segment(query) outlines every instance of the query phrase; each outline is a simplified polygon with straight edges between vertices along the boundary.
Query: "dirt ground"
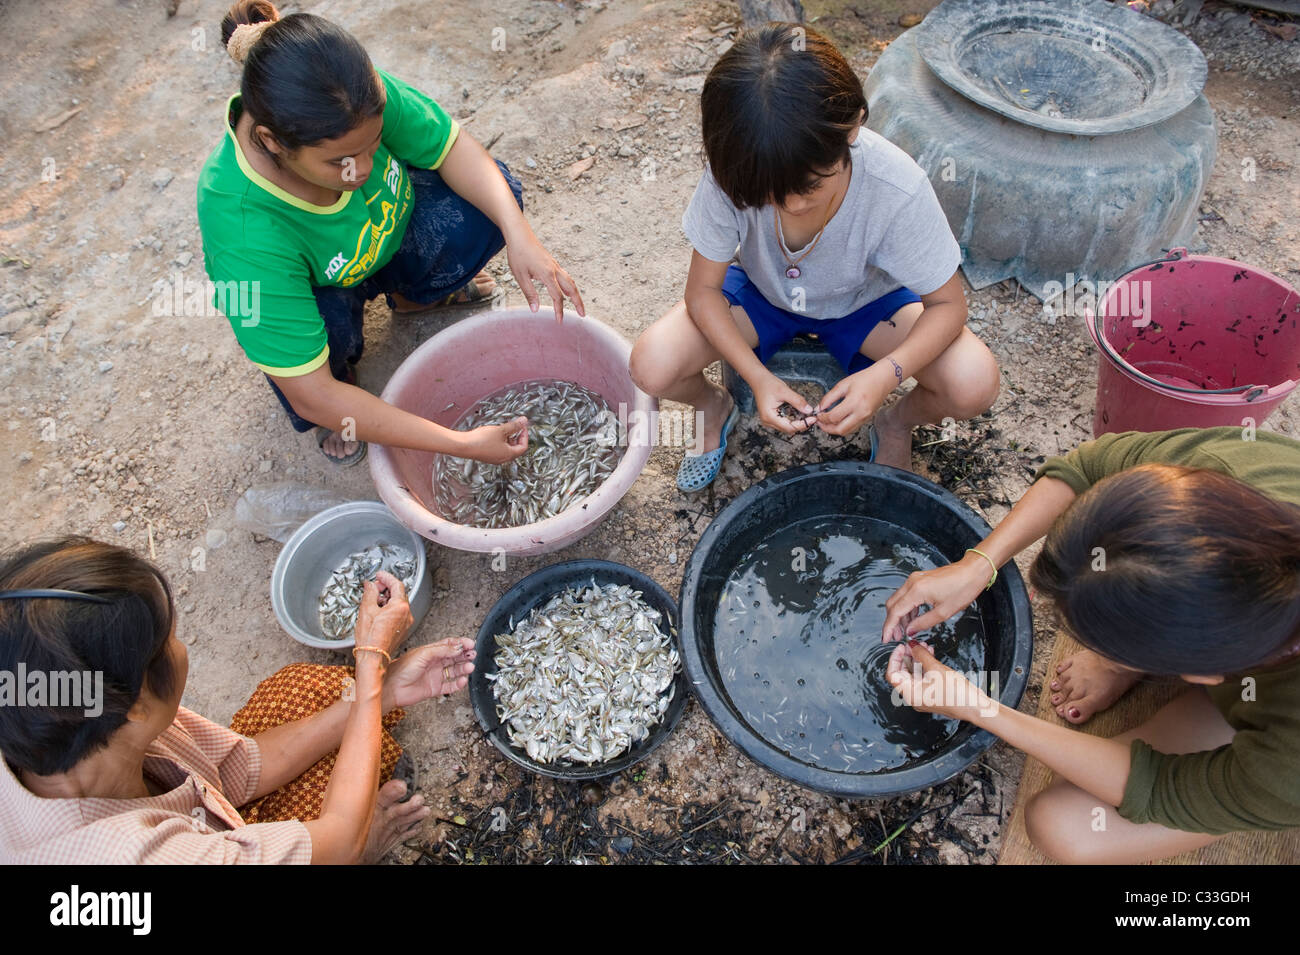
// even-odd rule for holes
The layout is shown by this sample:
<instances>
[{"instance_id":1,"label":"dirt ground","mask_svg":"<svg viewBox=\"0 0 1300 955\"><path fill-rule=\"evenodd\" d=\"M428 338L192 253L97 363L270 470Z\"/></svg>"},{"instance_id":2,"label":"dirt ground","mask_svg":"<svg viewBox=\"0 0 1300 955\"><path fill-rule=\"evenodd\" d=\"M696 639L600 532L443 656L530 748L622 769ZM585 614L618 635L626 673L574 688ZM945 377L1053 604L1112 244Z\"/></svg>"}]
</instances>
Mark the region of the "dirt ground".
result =
<instances>
[{"instance_id":1,"label":"dirt ground","mask_svg":"<svg viewBox=\"0 0 1300 955\"><path fill-rule=\"evenodd\" d=\"M310 436L297 436L220 315L158 315L156 283L203 279L194 197L198 170L220 136L224 100L237 88L237 70L218 42L223 0L182 0L171 18L165 0L0 4L0 34L11 39L0 69L6 107L0 117L0 381L8 451L0 459L6 545L63 532L83 533L153 554L176 588L191 667L184 705L226 722L259 681L291 661L346 662L342 655L299 647L280 630L271 611L267 582L280 545L235 527L232 507L245 489L281 479L330 486L359 499L376 497L365 467L340 472L325 462ZM632 338L681 296L689 254L679 219L701 170L697 99L706 71L735 33L739 13L731 1L594 2L329 0L282 8L319 13L354 31L378 64L429 92L524 180L527 212L537 234L580 284L590 313ZM632 773L581 788L526 776L482 740L465 695L413 709L396 734L415 758L434 816L392 861L825 861L993 863L1012 803L1023 757L999 744L965 774L935 790L893 800L851 803L794 787L754 765L719 735L694 702L670 741ZM1300 285L1300 203L1295 146L1300 140L1300 40L1286 21L1211 1L1187 32L1211 57L1207 93L1220 121L1219 155L1202 211L1198 250L1246 261ZM1006 386L990 416L960 426L955 443L918 435L917 469L947 485L995 524L1026 487L1037 463L1089 437L1097 355L1076 319L1055 316L1010 282L970 294L971 324L1001 361ZM492 570L489 557L430 548L441 589L415 642L474 634L485 610L520 577L554 560L599 556L641 568L675 594L693 543L719 507L753 481L792 464L855 453L835 439L770 440L749 420L712 493L689 500L672 483L681 450L659 449L626 499L592 535L561 552ZM925 13L933 2L810 2L808 19L830 34L864 77L906 14ZM369 310L361 384L377 392L405 355L447 320L399 321L377 304ZM1034 671L1021 708L1033 711L1055 628L1039 607ZM1294 398L1268 421L1269 429L1300 437L1300 407ZM585 156L596 161L575 181L566 170ZM492 268L506 281L504 256ZM873 849L902 827L886 850Z\"/></svg>"}]
</instances>

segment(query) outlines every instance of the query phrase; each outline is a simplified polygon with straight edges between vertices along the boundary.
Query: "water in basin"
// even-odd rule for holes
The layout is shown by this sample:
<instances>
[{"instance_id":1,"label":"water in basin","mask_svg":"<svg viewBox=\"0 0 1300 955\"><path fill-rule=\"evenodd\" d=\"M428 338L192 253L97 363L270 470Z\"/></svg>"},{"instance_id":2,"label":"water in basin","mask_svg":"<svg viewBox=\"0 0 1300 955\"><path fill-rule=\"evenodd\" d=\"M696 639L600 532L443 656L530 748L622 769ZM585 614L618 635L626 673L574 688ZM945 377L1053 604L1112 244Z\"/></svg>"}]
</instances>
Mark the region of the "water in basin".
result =
<instances>
[{"instance_id":1,"label":"water in basin","mask_svg":"<svg viewBox=\"0 0 1300 955\"><path fill-rule=\"evenodd\" d=\"M885 521L855 516L819 516L781 527L743 556L729 575L715 611L712 640L718 674L733 707L757 735L797 760L840 773L868 773L901 768L928 754L955 734L958 721L918 712L894 701L884 673L893 644L881 645L886 599L914 572L947 563L932 546L905 529ZM923 636L944 663L966 674L984 670L985 636L980 614L973 605Z\"/></svg>"}]
</instances>

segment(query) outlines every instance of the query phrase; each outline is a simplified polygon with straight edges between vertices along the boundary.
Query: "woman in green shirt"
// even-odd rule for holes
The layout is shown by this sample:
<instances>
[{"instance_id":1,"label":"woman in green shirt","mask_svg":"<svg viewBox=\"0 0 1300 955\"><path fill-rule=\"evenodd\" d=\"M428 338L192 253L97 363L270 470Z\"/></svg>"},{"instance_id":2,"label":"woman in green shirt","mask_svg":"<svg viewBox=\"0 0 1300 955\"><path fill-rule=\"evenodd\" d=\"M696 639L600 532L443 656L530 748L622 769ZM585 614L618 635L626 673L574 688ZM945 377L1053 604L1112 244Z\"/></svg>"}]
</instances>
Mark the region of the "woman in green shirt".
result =
<instances>
[{"instance_id":1,"label":"woman in green shirt","mask_svg":"<svg viewBox=\"0 0 1300 955\"><path fill-rule=\"evenodd\" d=\"M460 433L394 407L356 386L353 367L361 355L364 304L382 293L396 312L479 300L489 295L493 283L482 267L505 246L510 269L534 311L538 308L535 280L547 286L559 321L566 296L585 314L576 285L539 242L522 216L521 185L431 98L373 66L362 45L345 30L315 15L295 14L282 18L267 0L240 0L222 22L223 43L243 68L240 93L228 102L226 134L205 164L198 183L198 212L205 262L217 306L226 315L246 356L266 374L298 432L319 426L318 437L327 457L352 463L362 458L366 441L502 463L527 449L527 420Z\"/></svg>"},{"instance_id":2,"label":"woman in green shirt","mask_svg":"<svg viewBox=\"0 0 1300 955\"><path fill-rule=\"evenodd\" d=\"M1044 465L1031 488L987 539L954 564L914 575L889 599L883 637L900 642L887 675L905 704L971 721L1040 760L1054 772L1055 781L1026 805L1026 831L1042 851L1061 862L1137 864L1201 848L1228 831L1300 828L1300 442L1272 433L1222 427L1106 435ZM1054 601L1072 634L1088 648L1061 663L1049 688L1059 717L1077 724L1110 705L1141 678L1180 679L1191 686L1139 727L1111 739L1079 733L996 704L912 637L970 604L999 567L1046 533L1029 578L1040 594Z\"/></svg>"}]
</instances>

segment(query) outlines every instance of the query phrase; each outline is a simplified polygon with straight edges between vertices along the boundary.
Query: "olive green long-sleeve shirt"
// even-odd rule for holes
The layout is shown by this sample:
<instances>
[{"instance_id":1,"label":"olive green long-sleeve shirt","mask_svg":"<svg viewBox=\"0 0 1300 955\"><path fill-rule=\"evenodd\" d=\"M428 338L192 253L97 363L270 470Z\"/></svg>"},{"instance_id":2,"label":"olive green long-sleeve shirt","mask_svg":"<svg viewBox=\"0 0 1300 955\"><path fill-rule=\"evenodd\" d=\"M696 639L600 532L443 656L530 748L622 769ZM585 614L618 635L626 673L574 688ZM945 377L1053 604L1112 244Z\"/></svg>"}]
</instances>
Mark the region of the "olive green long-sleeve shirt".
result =
<instances>
[{"instance_id":1,"label":"olive green long-sleeve shirt","mask_svg":"<svg viewBox=\"0 0 1300 955\"><path fill-rule=\"evenodd\" d=\"M1211 699L1235 732L1232 742L1214 750L1185 754L1162 754L1140 739L1131 743L1131 769L1118 813L1134 823L1154 822L1175 829L1216 834L1242 830L1276 830L1300 826L1300 661L1300 657L1275 666L1226 676L1222 684L1207 688ZM1043 465L1036 477L1049 476L1064 481L1079 495L1105 477L1141 464L1155 463L1213 470L1236 478L1275 499L1300 506L1300 442L1274 433L1258 431L1250 441L1240 427L1107 434Z\"/></svg>"}]
</instances>

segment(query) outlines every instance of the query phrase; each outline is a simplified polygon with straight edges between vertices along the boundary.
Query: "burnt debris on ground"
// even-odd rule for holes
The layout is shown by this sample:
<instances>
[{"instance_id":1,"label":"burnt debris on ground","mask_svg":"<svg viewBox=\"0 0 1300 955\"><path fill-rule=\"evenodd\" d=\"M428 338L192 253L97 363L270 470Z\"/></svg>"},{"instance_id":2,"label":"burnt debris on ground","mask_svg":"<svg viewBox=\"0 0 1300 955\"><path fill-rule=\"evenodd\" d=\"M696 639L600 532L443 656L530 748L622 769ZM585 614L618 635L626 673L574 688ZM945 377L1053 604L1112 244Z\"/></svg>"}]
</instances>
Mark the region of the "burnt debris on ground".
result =
<instances>
[{"instance_id":1,"label":"burnt debris on ground","mask_svg":"<svg viewBox=\"0 0 1300 955\"><path fill-rule=\"evenodd\" d=\"M447 813L435 819L445 831L441 840L421 847L416 865L512 864L718 864L809 863L906 865L961 861L978 862L990 852L991 835L973 830L968 823L983 818L999 826L1008 807L992 777L995 771L982 760L961 775L936 788L891 799L849 803L850 827L838 831L796 807L778 812L772 825L757 827L753 821L762 804L731 794L719 800L668 800L656 790L670 781L666 764L655 770L638 767L604 780L580 782L556 780L506 769L493 775L494 787L504 787L503 797L495 803L473 804L453 798Z\"/></svg>"}]
</instances>

